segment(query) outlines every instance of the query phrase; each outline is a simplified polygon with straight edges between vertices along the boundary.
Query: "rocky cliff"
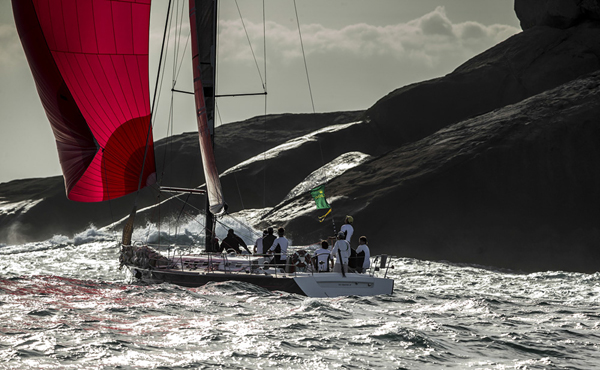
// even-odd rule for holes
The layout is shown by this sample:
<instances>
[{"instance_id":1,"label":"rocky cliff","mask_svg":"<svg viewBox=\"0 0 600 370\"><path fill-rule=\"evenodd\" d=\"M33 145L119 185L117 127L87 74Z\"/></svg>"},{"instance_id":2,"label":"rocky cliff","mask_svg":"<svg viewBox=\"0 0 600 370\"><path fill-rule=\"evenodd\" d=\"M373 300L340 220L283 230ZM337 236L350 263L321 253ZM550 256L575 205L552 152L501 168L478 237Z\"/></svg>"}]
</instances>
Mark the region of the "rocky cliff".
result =
<instances>
[{"instance_id":1,"label":"rocky cliff","mask_svg":"<svg viewBox=\"0 0 600 370\"><path fill-rule=\"evenodd\" d=\"M572 27L584 22L591 21L597 22L600 21L600 1L596 0L515 0L515 11L520 21L521 27L525 30L537 26L545 26L564 29Z\"/></svg>"},{"instance_id":2,"label":"rocky cliff","mask_svg":"<svg viewBox=\"0 0 600 370\"><path fill-rule=\"evenodd\" d=\"M600 138L600 72L596 72L520 102L446 127L424 138L401 147L347 172L327 185L327 195L334 200L331 205L338 215L350 214L354 216L356 233L368 236L372 248L378 251L426 259L440 259L530 270L558 270L597 271L600 258L600 196L597 190L600 185L600 149L597 143ZM290 212L309 200L305 197L293 200L277 208L268 218L267 225L283 219L296 238L319 238L332 225L320 226L315 220L318 212L312 210L300 216Z\"/></svg>"},{"instance_id":3,"label":"rocky cliff","mask_svg":"<svg viewBox=\"0 0 600 370\"><path fill-rule=\"evenodd\" d=\"M576 27L563 30L544 26L534 27L514 36L466 62L451 73L441 78L414 84L398 89L383 98L367 111L367 115L374 125L384 127L388 134L386 137L397 145L421 139L450 124L514 103L565 83L600 68L600 25L592 22L585 22Z\"/></svg>"}]
</instances>

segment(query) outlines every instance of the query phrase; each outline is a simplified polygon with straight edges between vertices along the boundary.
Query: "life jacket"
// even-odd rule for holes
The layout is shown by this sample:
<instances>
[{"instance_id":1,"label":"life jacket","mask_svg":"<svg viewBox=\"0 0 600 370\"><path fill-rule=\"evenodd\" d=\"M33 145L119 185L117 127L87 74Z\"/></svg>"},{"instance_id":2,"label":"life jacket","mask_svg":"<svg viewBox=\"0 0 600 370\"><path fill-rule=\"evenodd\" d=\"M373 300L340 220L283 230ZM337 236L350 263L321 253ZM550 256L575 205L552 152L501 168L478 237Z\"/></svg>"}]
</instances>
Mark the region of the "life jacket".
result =
<instances>
[{"instance_id":1,"label":"life jacket","mask_svg":"<svg viewBox=\"0 0 600 370\"><path fill-rule=\"evenodd\" d=\"M313 265L315 270L321 272L329 272L330 270L330 265L331 255L327 253L327 257L325 261L324 260L325 264L324 270L320 270L319 261L319 257L321 257L317 254L318 250L315 252L315 256L313 258Z\"/></svg>"}]
</instances>

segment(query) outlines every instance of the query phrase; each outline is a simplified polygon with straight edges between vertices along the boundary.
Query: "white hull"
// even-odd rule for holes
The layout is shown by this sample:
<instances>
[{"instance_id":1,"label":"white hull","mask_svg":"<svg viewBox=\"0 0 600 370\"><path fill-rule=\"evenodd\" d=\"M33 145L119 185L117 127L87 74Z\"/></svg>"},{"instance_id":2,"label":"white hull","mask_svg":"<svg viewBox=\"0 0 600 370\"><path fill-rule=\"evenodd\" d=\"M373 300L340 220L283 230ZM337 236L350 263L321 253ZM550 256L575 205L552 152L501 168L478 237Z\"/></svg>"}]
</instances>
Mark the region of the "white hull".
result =
<instances>
[{"instance_id":1,"label":"white hull","mask_svg":"<svg viewBox=\"0 0 600 370\"><path fill-rule=\"evenodd\" d=\"M306 274L306 276L298 276L293 278L305 295L312 297L326 297L349 296L353 295L360 296L389 295L393 293L394 279L381 278L365 274L347 273L345 277L340 273L331 272L329 273L324 273Z\"/></svg>"}]
</instances>

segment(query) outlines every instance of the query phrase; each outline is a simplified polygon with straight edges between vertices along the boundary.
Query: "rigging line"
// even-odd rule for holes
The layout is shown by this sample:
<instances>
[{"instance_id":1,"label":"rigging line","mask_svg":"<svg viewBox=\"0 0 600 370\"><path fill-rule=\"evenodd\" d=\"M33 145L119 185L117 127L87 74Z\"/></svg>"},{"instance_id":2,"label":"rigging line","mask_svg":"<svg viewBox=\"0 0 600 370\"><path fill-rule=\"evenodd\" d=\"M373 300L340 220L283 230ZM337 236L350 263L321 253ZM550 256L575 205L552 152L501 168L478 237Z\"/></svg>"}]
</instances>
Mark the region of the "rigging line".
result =
<instances>
[{"instance_id":1,"label":"rigging line","mask_svg":"<svg viewBox=\"0 0 600 370\"><path fill-rule=\"evenodd\" d=\"M179 34L176 39L176 43L177 47L174 54L173 71L173 87L175 86L179 72L183 63L183 59L187 50L187 40L183 50L183 54L181 57L181 62L178 69L177 66L177 60L179 57L179 53L181 49L181 37L183 30L183 17L185 13L184 6L185 8L185 2L182 2L182 6L181 15L178 22ZM191 31L188 35L188 41L191 34Z\"/></svg>"},{"instance_id":2,"label":"rigging line","mask_svg":"<svg viewBox=\"0 0 600 370\"><path fill-rule=\"evenodd\" d=\"M219 49L220 41L218 16L221 14L222 1L216 1L215 17L214 28L215 35L214 42L215 42L214 49L214 69L213 74L214 78L213 85L214 102L213 123L213 153L214 151L214 145L215 147L214 138L215 132L217 127L223 124L223 122L218 109L218 102L217 95L220 89L218 81L219 81L219 73L220 69L218 65L220 47ZM217 115L219 119L220 125L217 124Z\"/></svg>"},{"instance_id":3,"label":"rigging line","mask_svg":"<svg viewBox=\"0 0 600 370\"><path fill-rule=\"evenodd\" d=\"M173 196L168 198L167 200L169 200L174 199L184 203L184 205L181 210L183 210L187 204L188 207L192 208L200 213L203 212L198 208L196 207L192 204L186 201L178 198L184 194L180 194L180 195ZM195 215L186 212L185 213L189 215L191 220L192 219L197 222L204 227L204 224L200 223ZM171 228L171 224L169 222L169 229L168 234L169 236L173 235L176 236L177 234L178 225L175 225L175 231L172 235L170 229Z\"/></svg>"},{"instance_id":4,"label":"rigging line","mask_svg":"<svg viewBox=\"0 0 600 370\"><path fill-rule=\"evenodd\" d=\"M182 13L179 21L180 27L178 40L179 42L179 49L177 55L179 55L179 50L181 50L181 38L184 28L184 15L186 14L185 7L185 1L183 1L182 4ZM187 49L187 42L185 47L184 45L183 52L183 54L185 54ZM189 19L189 10L187 13ZM189 24L189 20L188 21Z\"/></svg>"},{"instance_id":5,"label":"rigging line","mask_svg":"<svg viewBox=\"0 0 600 370\"><path fill-rule=\"evenodd\" d=\"M173 72L173 77L175 76L176 72L177 64L176 62L179 56L179 55L181 48L181 35L183 31L183 18L185 11L184 6L185 8L185 0L182 4L181 10L181 14L178 21L177 22L177 27L179 28L179 32L175 43L177 47L176 48L174 53Z\"/></svg>"},{"instance_id":6,"label":"rigging line","mask_svg":"<svg viewBox=\"0 0 600 370\"><path fill-rule=\"evenodd\" d=\"M266 147L267 145L266 140L262 140L263 161L263 208L267 207L266 206L266 187L267 179L266 175L267 171L267 158L266 151L267 153ZM263 137L266 138L268 134L266 126L267 124L267 107L268 99L265 94L264 100L264 104L263 127Z\"/></svg>"},{"instance_id":7,"label":"rigging line","mask_svg":"<svg viewBox=\"0 0 600 370\"><path fill-rule=\"evenodd\" d=\"M188 33L188 37L187 37L185 46L184 47L184 51L181 57L181 62L180 62L178 70L175 77L175 81L177 81L178 78L182 67L183 65L184 59L188 49L188 45L191 37L191 33L192 32Z\"/></svg>"},{"instance_id":8,"label":"rigging line","mask_svg":"<svg viewBox=\"0 0 600 370\"><path fill-rule=\"evenodd\" d=\"M155 218L156 213L160 213L160 202L158 201L152 208L148 218L146 238L145 243L148 244L150 239L150 235L152 230L150 225L151 225L153 220L156 220L156 216ZM158 224L157 228L158 232L158 243L160 246L160 223L159 221ZM160 215L158 219L160 221Z\"/></svg>"},{"instance_id":9,"label":"rigging line","mask_svg":"<svg viewBox=\"0 0 600 370\"><path fill-rule=\"evenodd\" d=\"M179 54L181 34L183 27L183 21L185 2L181 2L181 12L179 11L180 5L173 6L177 9L177 14L172 15L175 20L175 33L176 35L179 29L179 36L174 37L173 56L172 83L172 87L176 85L177 66L178 52ZM164 173L166 166L166 162L167 156L171 154L173 150L174 111L174 98L173 87L171 90L171 97L170 102L166 136L167 141L163 155L163 164L161 170L161 183L164 178ZM168 46L170 43L171 31L169 34L167 41ZM172 28L173 19L170 22ZM178 5L180 2L177 0ZM185 55L185 48L184 53Z\"/></svg>"},{"instance_id":10,"label":"rigging line","mask_svg":"<svg viewBox=\"0 0 600 370\"><path fill-rule=\"evenodd\" d=\"M158 220L157 224L158 234L158 245L162 244L161 243L161 222L160 224L161 216L161 211L160 192L159 195L157 197L157 206Z\"/></svg>"},{"instance_id":11,"label":"rigging line","mask_svg":"<svg viewBox=\"0 0 600 370\"><path fill-rule=\"evenodd\" d=\"M246 28L244 20L242 16L240 8L237 0L235 0L236 6L246 35L248 42L250 48L255 62L261 83L263 87L263 90L266 90L266 84L263 79L253 48L250 39L249 35Z\"/></svg>"},{"instance_id":12,"label":"rigging line","mask_svg":"<svg viewBox=\"0 0 600 370\"><path fill-rule=\"evenodd\" d=\"M181 202L185 202L184 200L180 199L181 196L189 194L190 193L186 193L184 194L180 194L174 195L168 198L168 200L175 199ZM196 207L192 204L190 203L186 203L188 206L201 213L204 211Z\"/></svg>"},{"instance_id":13,"label":"rigging line","mask_svg":"<svg viewBox=\"0 0 600 370\"><path fill-rule=\"evenodd\" d=\"M266 11L265 0L263 0L263 48L264 80L264 88L266 92L267 86L267 54L266 33Z\"/></svg>"},{"instance_id":14,"label":"rigging line","mask_svg":"<svg viewBox=\"0 0 600 370\"><path fill-rule=\"evenodd\" d=\"M172 68L171 75L172 79L175 74L178 48L179 46L177 40L177 34L179 27L179 23L178 19L179 15L179 4L180 4L179 0L176 0L176 4L174 6L174 13L175 11L174 18L174 31L169 29L169 34L174 33L173 54ZM172 87L175 85L175 81L172 80ZM170 27L173 28L173 23Z\"/></svg>"},{"instance_id":15,"label":"rigging line","mask_svg":"<svg viewBox=\"0 0 600 370\"><path fill-rule=\"evenodd\" d=\"M169 116L167 124L167 129L166 138L167 142L164 149L162 166L161 171L161 177L157 181L160 185L164 179L164 174L166 166L167 153L171 153L172 151L173 137L172 132L173 134L173 125L174 117L173 119L174 109L174 95L175 94L171 93L171 99L170 103Z\"/></svg>"},{"instance_id":16,"label":"rigging line","mask_svg":"<svg viewBox=\"0 0 600 370\"><path fill-rule=\"evenodd\" d=\"M313 95L312 92L308 69L307 65L306 58L301 31L298 13L296 4L296 0L293 0L296 17L301 46L304 63L306 74L311 101L313 113L316 113L314 105Z\"/></svg>"},{"instance_id":17,"label":"rigging line","mask_svg":"<svg viewBox=\"0 0 600 370\"><path fill-rule=\"evenodd\" d=\"M167 45L170 44L171 32L163 34L163 45L161 49L161 54L159 62L159 66L157 78L157 83L160 87L155 87L155 94L156 106L160 100L162 93L162 87L164 83L164 79L166 74L166 62L167 56L165 56L165 65L162 66L162 72L160 65L164 59L162 57L165 46L165 41ZM165 33L169 25L172 24L173 15L171 12L171 16L169 19L169 14L167 14L167 24L165 24ZM155 103L153 100L152 115L152 119L155 120L155 117L159 114L156 112L154 112ZM158 90L158 99L156 99L156 93ZM154 128L154 122L153 125Z\"/></svg>"},{"instance_id":18,"label":"rigging line","mask_svg":"<svg viewBox=\"0 0 600 370\"><path fill-rule=\"evenodd\" d=\"M192 204L182 199L178 198L184 194L180 194L167 199L174 199L178 201L183 203L189 207L201 213L204 211L196 207ZM244 228L249 231L254 235L254 230L243 222L238 219L230 214L225 214L232 219ZM186 211L183 213L188 216L190 220L196 221L197 223L203 227L206 225L200 222L198 216ZM232 227L229 225L217 219L215 222L228 229Z\"/></svg>"},{"instance_id":19,"label":"rigging line","mask_svg":"<svg viewBox=\"0 0 600 370\"><path fill-rule=\"evenodd\" d=\"M160 56L159 58L159 62L157 78L155 86L154 95L151 109L152 117L154 119L155 106L160 78L160 74L165 46L165 44L167 37L167 32L169 23L170 23L171 5L172 0L169 0L167 13L165 25L164 30Z\"/></svg>"},{"instance_id":20,"label":"rigging line","mask_svg":"<svg viewBox=\"0 0 600 370\"><path fill-rule=\"evenodd\" d=\"M246 223L235 217L230 214L226 215L237 223L239 227L237 228L242 228L246 230L247 234L246 235L250 234L251 238L257 235L262 235L262 232L256 230L246 224ZM232 228L231 226L221 221L216 221L220 224L226 228Z\"/></svg>"},{"instance_id":21,"label":"rigging line","mask_svg":"<svg viewBox=\"0 0 600 370\"><path fill-rule=\"evenodd\" d=\"M179 227L179 220L180 220L182 215L184 212L185 207L188 203L188 201L191 195L191 193L188 193L183 205L175 221L175 236L177 236Z\"/></svg>"},{"instance_id":22,"label":"rigging line","mask_svg":"<svg viewBox=\"0 0 600 370\"><path fill-rule=\"evenodd\" d=\"M263 50L264 74L265 74L264 78L265 92L267 88L267 55L266 32L266 9L265 0L263 0ZM266 189L267 169L266 146L266 141L262 140L263 148L262 146L263 152L263 208L267 207L266 206ZM267 130L266 126L267 120L267 110L268 98L265 94L264 101L263 131L263 137L267 138Z\"/></svg>"},{"instance_id":23,"label":"rigging line","mask_svg":"<svg viewBox=\"0 0 600 370\"><path fill-rule=\"evenodd\" d=\"M243 198L241 192L241 191L237 177L236 173L234 171L234 177L240 198L240 202L241 202L242 209L246 209L245 208L243 201Z\"/></svg>"},{"instance_id":24,"label":"rigging line","mask_svg":"<svg viewBox=\"0 0 600 370\"><path fill-rule=\"evenodd\" d=\"M222 125L222 119L220 113L220 111L218 107L218 104L215 100L215 110L217 113L218 119L219 117L219 123L220 121ZM216 123L216 119L215 122L215 127L217 126Z\"/></svg>"},{"instance_id":25,"label":"rigging line","mask_svg":"<svg viewBox=\"0 0 600 370\"><path fill-rule=\"evenodd\" d=\"M314 102L311 85L309 75L305 52L304 48L299 19L296 3L296 0L293 0L296 17L302 52L306 74L309 91L312 106L313 114L316 113L315 109ZM322 166L326 165L325 164L322 147L321 141L317 140L319 151L321 158ZM328 174L325 170L325 184L328 180Z\"/></svg>"},{"instance_id":26,"label":"rigging line","mask_svg":"<svg viewBox=\"0 0 600 370\"><path fill-rule=\"evenodd\" d=\"M111 225L115 225L115 221L112 209L112 202L111 200L109 187L108 186L106 187L108 198L109 209L111 217ZM118 243L118 235L114 227L113 228L112 226L113 236ZM107 177L106 172L106 167L104 166L102 166L105 172L105 177Z\"/></svg>"}]
</instances>

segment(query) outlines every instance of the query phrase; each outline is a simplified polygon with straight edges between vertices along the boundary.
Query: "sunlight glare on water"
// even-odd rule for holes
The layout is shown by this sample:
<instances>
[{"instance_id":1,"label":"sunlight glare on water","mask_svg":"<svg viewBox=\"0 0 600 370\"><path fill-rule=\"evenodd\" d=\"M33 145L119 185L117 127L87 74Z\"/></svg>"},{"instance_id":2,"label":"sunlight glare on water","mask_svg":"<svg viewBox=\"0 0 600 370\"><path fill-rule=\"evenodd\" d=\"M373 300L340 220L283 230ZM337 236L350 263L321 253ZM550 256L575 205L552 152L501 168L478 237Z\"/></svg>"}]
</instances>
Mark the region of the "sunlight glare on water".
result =
<instances>
[{"instance_id":1,"label":"sunlight glare on water","mask_svg":"<svg viewBox=\"0 0 600 370\"><path fill-rule=\"evenodd\" d=\"M58 237L39 243L0 247L0 316L3 324L0 330L0 369L75 368L79 369L126 368L195 368L292 369L302 368L411 369L465 368L484 369L592 369L600 366L600 274L584 274L561 272L543 272L530 274L439 262L430 262L404 258L396 260L390 274L396 280L393 296L321 298L311 298L280 292L273 293L252 285L238 282L213 283L199 288L184 288L167 284L146 286L128 282L128 276L118 269L118 248L111 235L92 229L75 240Z\"/></svg>"}]
</instances>

